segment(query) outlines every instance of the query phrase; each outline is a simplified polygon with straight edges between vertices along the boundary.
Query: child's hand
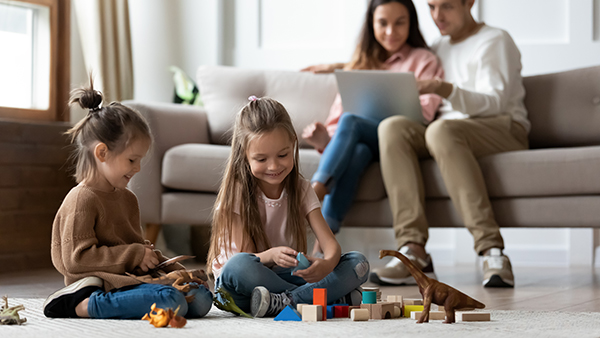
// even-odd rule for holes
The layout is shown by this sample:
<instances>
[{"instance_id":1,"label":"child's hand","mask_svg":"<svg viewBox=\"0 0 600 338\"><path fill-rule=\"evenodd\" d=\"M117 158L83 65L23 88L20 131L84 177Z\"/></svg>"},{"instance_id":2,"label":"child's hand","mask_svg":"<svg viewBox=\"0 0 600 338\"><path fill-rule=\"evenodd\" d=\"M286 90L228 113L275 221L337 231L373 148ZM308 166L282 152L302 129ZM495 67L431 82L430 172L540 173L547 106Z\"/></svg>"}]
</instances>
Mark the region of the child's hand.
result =
<instances>
[{"instance_id":1,"label":"child's hand","mask_svg":"<svg viewBox=\"0 0 600 338\"><path fill-rule=\"evenodd\" d=\"M307 126L303 131L302 136L306 141L309 144L319 151L323 151L329 142L330 138L326 128L323 124L319 122L315 122Z\"/></svg>"},{"instance_id":2,"label":"child's hand","mask_svg":"<svg viewBox=\"0 0 600 338\"><path fill-rule=\"evenodd\" d=\"M150 269L152 269L156 267L159 263L158 257L157 256L155 252L147 246L146 245L144 256L142 261L139 266L142 270L142 271L146 272Z\"/></svg>"},{"instance_id":3,"label":"child's hand","mask_svg":"<svg viewBox=\"0 0 600 338\"><path fill-rule=\"evenodd\" d=\"M291 248L283 246L275 247L268 250L271 251L271 257L274 264L281 267L285 268L289 268L297 266L298 262L295 257L297 256L298 252Z\"/></svg>"},{"instance_id":4,"label":"child's hand","mask_svg":"<svg viewBox=\"0 0 600 338\"><path fill-rule=\"evenodd\" d=\"M331 268L326 260L307 256L307 258L311 263L310 267L302 270L298 270L293 273L293 275L303 278L306 282L311 283L317 282L321 280L334 270Z\"/></svg>"}]
</instances>

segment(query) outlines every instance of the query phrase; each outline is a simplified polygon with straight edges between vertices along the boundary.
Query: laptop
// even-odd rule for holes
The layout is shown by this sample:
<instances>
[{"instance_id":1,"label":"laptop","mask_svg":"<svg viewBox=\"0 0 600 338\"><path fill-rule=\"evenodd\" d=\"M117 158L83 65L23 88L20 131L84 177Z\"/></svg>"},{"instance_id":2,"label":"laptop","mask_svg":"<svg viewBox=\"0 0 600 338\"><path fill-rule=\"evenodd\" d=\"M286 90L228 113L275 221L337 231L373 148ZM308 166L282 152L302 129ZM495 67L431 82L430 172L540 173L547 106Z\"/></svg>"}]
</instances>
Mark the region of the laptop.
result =
<instances>
[{"instance_id":1,"label":"laptop","mask_svg":"<svg viewBox=\"0 0 600 338\"><path fill-rule=\"evenodd\" d=\"M390 116L401 115L420 123L425 122L422 112L415 76L411 71L406 73L372 70L354 70L350 71L336 70L335 73L344 111L375 120L379 122Z\"/></svg>"}]
</instances>

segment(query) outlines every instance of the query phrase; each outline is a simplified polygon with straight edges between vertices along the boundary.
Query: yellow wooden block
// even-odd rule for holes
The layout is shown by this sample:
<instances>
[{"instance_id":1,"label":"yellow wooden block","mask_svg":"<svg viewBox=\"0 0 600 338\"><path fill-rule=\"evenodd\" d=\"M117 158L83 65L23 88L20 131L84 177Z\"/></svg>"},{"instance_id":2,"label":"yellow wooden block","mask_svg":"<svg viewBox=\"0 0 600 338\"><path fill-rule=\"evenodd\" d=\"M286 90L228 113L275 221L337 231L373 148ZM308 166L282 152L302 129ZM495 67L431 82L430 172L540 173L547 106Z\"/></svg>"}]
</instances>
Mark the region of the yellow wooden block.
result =
<instances>
[{"instance_id":1,"label":"yellow wooden block","mask_svg":"<svg viewBox=\"0 0 600 338\"><path fill-rule=\"evenodd\" d=\"M424 310L424 306L422 305L404 305L404 317L409 318L411 318L411 312L418 311L422 311Z\"/></svg>"}]
</instances>

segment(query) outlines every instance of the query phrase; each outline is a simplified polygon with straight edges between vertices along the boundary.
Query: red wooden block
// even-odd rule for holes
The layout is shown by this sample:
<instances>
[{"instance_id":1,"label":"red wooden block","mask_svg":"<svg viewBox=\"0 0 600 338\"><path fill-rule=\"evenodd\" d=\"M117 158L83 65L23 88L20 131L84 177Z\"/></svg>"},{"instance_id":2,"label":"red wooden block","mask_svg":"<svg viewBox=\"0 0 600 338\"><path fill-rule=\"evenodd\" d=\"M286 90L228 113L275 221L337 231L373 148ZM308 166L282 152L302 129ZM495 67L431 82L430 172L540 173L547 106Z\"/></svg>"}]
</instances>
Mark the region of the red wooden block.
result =
<instances>
[{"instance_id":1,"label":"red wooden block","mask_svg":"<svg viewBox=\"0 0 600 338\"><path fill-rule=\"evenodd\" d=\"M334 306L334 318L348 318L349 314L349 306Z\"/></svg>"},{"instance_id":2,"label":"red wooden block","mask_svg":"<svg viewBox=\"0 0 600 338\"><path fill-rule=\"evenodd\" d=\"M323 309L323 320L325 321L327 317L327 289L323 288L314 288L313 291L313 305L322 305Z\"/></svg>"}]
</instances>

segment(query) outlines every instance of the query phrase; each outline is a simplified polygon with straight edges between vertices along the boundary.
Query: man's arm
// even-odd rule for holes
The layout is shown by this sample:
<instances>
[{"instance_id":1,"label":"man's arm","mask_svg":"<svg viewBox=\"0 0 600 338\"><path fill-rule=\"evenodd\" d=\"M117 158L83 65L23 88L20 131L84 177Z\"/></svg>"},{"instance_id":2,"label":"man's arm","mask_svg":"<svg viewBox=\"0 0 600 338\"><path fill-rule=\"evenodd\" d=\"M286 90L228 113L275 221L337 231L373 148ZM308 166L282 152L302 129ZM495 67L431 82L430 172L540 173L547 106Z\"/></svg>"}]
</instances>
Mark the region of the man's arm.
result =
<instances>
[{"instance_id":1,"label":"man's arm","mask_svg":"<svg viewBox=\"0 0 600 338\"><path fill-rule=\"evenodd\" d=\"M474 80L475 89L466 89L454 84L435 79L418 84L422 93L435 93L449 100L453 109L471 116L491 116L505 112L512 91L517 84L522 86L520 73L521 69L520 52L510 37L505 33L481 45L474 58L477 62L477 68Z\"/></svg>"}]
</instances>

